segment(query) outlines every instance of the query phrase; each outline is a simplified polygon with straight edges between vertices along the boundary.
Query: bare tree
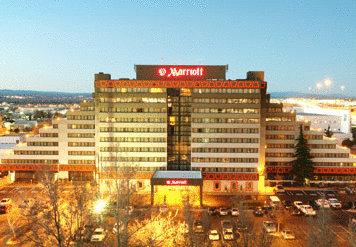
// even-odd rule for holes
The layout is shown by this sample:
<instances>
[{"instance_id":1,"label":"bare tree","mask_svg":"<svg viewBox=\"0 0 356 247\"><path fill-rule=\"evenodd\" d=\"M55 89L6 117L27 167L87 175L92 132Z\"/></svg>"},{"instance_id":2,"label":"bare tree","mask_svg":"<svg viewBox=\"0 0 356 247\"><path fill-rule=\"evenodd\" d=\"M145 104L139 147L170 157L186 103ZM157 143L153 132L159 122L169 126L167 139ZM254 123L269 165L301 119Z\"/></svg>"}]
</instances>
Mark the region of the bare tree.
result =
<instances>
[{"instance_id":1,"label":"bare tree","mask_svg":"<svg viewBox=\"0 0 356 247\"><path fill-rule=\"evenodd\" d=\"M356 221L353 219L349 221L349 226L348 226L350 234L349 239L348 238L350 247L356 247Z\"/></svg>"},{"instance_id":2,"label":"bare tree","mask_svg":"<svg viewBox=\"0 0 356 247\"><path fill-rule=\"evenodd\" d=\"M165 246L170 247L189 246L186 242L186 236L187 230L186 225L184 222L177 220L178 209L176 212L170 212L164 215L160 213L151 215L151 218L147 219L140 220L136 220L130 225L129 230L131 236L129 240L129 246L136 247L146 246L153 247Z\"/></svg>"},{"instance_id":3,"label":"bare tree","mask_svg":"<svg viewBox=\"0 0 356 247\"><path fill-rule=\"evenodd\" d=\"M25 213L25 217L29 226L31 227L28 238L38 246L57 246L61 247L68 246L79 240L79 246L82 241L82 232L85 224L88 224L90 220L91 208L91 200L90 195L92 194L88 186L81 185L77 185L66 191L63 190L63 186L59 181L55 181L51 173L47 172L42 174L41 179L42 193L32 206L29 207Z\"/></svg>"},{"instance_id":4,"label":"bare tree","mask_svg":"<svg viewBox=\"0 0 356 247\"><path fill-rule=\"evenodd\" d=\"M185 222L187 226L188 242L188 246L195 246L193 228L194 221L194 217L191 210L191 199L189 193L186 193L183 199L183 214Z\"/></svg>"},{"instance_id":5,"label":"bare tree","mask_svg":"<svg viewBox=\"0 0 356 247\"><path fill-rule=\"evenodd\" d=\"M116 225L115 240L116 238L116 246L127 246L129 241L130 236L129 229L128 231L130 221L134 218L132 211L132 197L136 190L135 181L134 179L138 169L134 166L120 166L116 165L112 174L112 181L107 184L111 198L114 203L114 213Z\"/></svg>"},{"instance_id":6,"label":"bare tree","mask_svg":"<svg viewBox=\"0 0 356 247\"><path fill-rule=\"evenodd\" d=\"M263 229L262 229L255 240L255 242L254 246L264 247L268 247L272 246L272 241L273 239L271 235Z\"/></svg>"},{"instance_id":7,"label":"bare tree","mask_svg":"<svg viewBox=\"0 0 356 247\"><path fill-rule=\"evenodd\" d=\"M335 246L335 237L333 233L330 228L330 225L331 219L329 210L327 210L322 207L321 207L316 218L308 218L308 223L310 227L310 229L309 233L307 237L308 246L313 247L317 246L324 247L330 247Z\"/></svg>"},{"instance_id":8,"label":"bare tree","mask_svg":"<svg viewBox=\"0 0 356 247\"><path fill-rule=\"evenodd\" d=\"M11 231L12 235L11 239L13 242L17 242L20 234L18 231L23 223L23 218L19 208L18 205L13 205L13 206L6 214L6 218L9 228Z\"/></svg>"},{"instance_id":9,"label":"bare tree","mask_svg":"<svg viewBox=\"0 0 356 247\"><path fill-rule=\"evenodd\" d=\"M254 240L256 237L255 233L254 228L253 220L246 209L243 204L244 200L243 196L237 195L232 198L233 205L238 207L239 211L239 216L238 227L240 234L241 232L243 245L245 247L250 247L254 246Z\"/></svg>"}]
</instances>

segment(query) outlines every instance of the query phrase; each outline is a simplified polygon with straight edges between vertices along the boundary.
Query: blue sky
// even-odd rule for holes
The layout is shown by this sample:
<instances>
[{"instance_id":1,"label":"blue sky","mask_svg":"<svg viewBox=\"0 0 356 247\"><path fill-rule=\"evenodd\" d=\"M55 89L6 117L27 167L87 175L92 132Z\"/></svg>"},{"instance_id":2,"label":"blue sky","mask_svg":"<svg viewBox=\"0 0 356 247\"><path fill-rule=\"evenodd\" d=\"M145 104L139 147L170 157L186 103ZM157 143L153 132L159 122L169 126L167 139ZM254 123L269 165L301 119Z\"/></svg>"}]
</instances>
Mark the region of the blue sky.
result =
<instances>
[{"instance_id":1,"label":"blue sky","mask_svg":"<svg viewBox=\"0 0 356 247\"><path fill-rule=\"evenodd\" d=\"M314 89L317 83L329 77L332 82L329 92L340 92L340 87L345 86L345 94L356 96L356 1L222 1L176 1L172 0L166 1L78 1L10 1L0 0L0 89L17 89L58 90L70 92L91 92L93 88L93 74L100 71L111 73L113 78L126 77L134 78L134 64L229 64L228 78L244 78L248 70L264 70L270 91L292 91L307 92Z\"/></svg>"}]
</instances>

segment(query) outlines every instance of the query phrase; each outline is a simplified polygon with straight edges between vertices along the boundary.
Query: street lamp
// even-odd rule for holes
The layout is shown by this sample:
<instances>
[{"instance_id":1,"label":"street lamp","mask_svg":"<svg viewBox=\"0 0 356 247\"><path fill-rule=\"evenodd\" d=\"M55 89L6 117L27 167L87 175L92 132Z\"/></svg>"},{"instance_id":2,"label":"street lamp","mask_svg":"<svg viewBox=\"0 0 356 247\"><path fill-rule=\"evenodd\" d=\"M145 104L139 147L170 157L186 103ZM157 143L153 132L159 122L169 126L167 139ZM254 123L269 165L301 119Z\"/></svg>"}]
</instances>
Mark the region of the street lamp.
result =
<instances>
[{"instance_id":1,"label":"street lamp","mask_svg":"<svg viewBox=\"0 0 356 247\"><path fill-rule=\"evenodd\" d=\"M95 202L94 206L93 210L94 208L94 213L99 214L103 213L103 212L105 209L107 205L107 201L103 199L99 199L99 200Z\"/></svg>"}]
</instances>

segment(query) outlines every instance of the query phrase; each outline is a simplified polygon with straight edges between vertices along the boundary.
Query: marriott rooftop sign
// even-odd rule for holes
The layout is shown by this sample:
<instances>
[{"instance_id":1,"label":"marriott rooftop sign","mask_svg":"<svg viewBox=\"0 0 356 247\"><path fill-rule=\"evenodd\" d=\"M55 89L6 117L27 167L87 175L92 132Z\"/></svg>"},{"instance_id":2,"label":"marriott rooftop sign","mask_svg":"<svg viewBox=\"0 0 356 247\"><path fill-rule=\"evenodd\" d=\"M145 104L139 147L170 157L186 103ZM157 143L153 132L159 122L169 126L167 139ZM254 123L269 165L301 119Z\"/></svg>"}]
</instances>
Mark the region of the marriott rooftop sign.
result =
<instances>
[{"instance_id":1,"label":"marriott rooftop sign","mask_svg":"<svg viewBox=\"0 0 356 247\"><path fill-rule=\"evenodd\" d=\"M214 79L225 80L228 67L227 65L135 65L136 77L137 80L197 80Z\"/></svg>"}]
</instances>

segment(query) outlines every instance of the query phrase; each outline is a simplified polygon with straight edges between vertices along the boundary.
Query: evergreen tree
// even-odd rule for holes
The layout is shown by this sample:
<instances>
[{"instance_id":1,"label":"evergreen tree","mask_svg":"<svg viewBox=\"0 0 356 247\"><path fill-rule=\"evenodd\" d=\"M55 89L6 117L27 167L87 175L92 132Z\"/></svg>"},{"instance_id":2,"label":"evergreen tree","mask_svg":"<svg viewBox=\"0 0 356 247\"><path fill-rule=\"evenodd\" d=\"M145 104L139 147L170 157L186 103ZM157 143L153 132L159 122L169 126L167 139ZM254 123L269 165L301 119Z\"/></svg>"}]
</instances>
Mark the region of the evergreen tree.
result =
<instances>
[{"instance_id":1,"label":"evergreen tree","mask_svg":"<svg viewBox=\"0 0 356 247\"><path fill-rule=\"evenodd\" d=\"M331 129L329 124L328 129L325 129L324 132L325 136L329 138L331 138L333 134L333 131L332 133Z\"/></svg>"},{"instance_id":2,"label":"evergreen tree","mask_svg":"<svg viewBox=\"0 0 356 247\"><path fill-rule=\"evenodd\" d=\"M310 154L310 150L307 144L307 140L305 138L303 132L303 128L301 124L300 127L300 131L299 136L297 139L297 143L295 147L295 153L294 155L295 159L293 162L293 164L291 172L293 176L295 181L300 182L304 182L306 178L310 179L312 177L314 168L312 167L314 166L311 155Z\"/></svg>"}]
</instances>

